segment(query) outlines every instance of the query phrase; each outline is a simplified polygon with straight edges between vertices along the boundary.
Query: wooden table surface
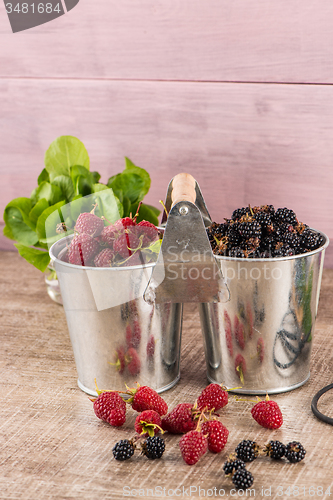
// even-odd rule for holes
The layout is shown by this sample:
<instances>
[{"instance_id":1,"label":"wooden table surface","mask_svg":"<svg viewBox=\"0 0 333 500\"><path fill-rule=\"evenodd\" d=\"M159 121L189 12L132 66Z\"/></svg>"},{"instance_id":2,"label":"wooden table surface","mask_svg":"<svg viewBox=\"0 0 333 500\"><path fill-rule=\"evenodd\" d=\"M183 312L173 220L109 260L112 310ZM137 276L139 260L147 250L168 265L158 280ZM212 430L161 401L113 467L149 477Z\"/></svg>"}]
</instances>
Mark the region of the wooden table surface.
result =
<instances>
[{"instance_id":1,"label":"wooden table surface","mask_svg":"<svg viewBox=\"0 0 333 500\"><path fill-rule=\"evenodd\" d=\"M275 462L267 458L259 458L247 466L254 476L253 489L242 496L261 498L330 498L333 493L332 463L333 459L333 438L332 427L316 419L310 409L312 397L320 388L333 381L333 270L324 270L321 295L312 355L310 380L300 389L273 397L281 407L285 421L281 429L272 431L260 427L250 416L251 403L231 401L221 412L223 422L231 432L224 452L216 455L208 452L195 466L188 466L182 460L178 446L179 436L165 435L166 450L161 460L149 461L138 453L127 462L118 462L113 459L112 447L118 440L132 437L136 413L129 408L127 421L121 429L115 429L95 417L91 401L77 386L77 376L63 308L51 301L47 295L43 275L13 252L0 252L0 379L1 389L0 426L1 430L0 457L0 498L8 500L17 499L63 499L156 498L241 498L221 469L224 461L242 439L252 439L263 445L271 439L278 439L286 443L292 440L300 440L307 451L304 461L298 464L291 464L285 461ZM202 341L197 309L193 305L185 307L181 356L181 378L178 384L163 395L170 409L180 402L193 402L207 383ZM324 395L318 408L333 416L333 392Z\"/></svg>"}]
</instances>

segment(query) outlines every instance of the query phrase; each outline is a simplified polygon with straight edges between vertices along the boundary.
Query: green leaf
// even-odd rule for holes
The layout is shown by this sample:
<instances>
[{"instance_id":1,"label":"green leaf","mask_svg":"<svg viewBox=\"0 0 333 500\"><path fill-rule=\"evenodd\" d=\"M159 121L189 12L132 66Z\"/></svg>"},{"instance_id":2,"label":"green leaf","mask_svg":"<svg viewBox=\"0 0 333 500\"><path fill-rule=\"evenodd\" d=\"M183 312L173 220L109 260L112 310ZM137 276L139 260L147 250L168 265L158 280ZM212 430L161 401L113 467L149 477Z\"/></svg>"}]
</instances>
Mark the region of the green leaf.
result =
<instances>
[{"instance_id":1,"label":"green leaf","mask_svg":"<svg viewBox=\"0 0 333 500\"><path fill-rule=\"evenodd\" d=\"M74 188L72 179L68 176L62 175L54 178L53 182L52 180L52 185L55 185L59 187L61 191L62 195L61 199L65 199L67 203L68 202L74 197Z\"/></svg>"},{"instance_id":2,"label":"green leaf","mask_svg":"<svg viewBox=\"0 0 333 500\"><path fill-rule=\"evenodd\" d=\"M38 178L38 185L39 185L44 181L45 181L49 182L50 180L49 174L45 168L44 168L40 174Z\"/></svg>"},{"instance_id":3,"label":"green leaf","mask_svg":"<svg viewBox=\"0 0 333 500\"><path fill-rule=\"evenodd\" d=\"M60 175L70 175L70 168L75 165L80 165L89 170L90 164L88 152L82 142L77 138L70 136L61 136L51 143L45 155L45 167L50 177L51 182L56 177Z\"/></svg>"},{"instance_id":4,"label":"green leaf","mask_svg":"<svg viewBox=\"0 0 333 500\"><path fill-rule=\"evenodd\" d=\"M29 215L32 208L32 201L28 198L21 197L13 200L6 206L3 217L7 227L6 233L12 235L12 238L21 243L25 245L33 245L38 242L38 238L35 232L35 224L30 220Z\"/></svg>"},{"instance_id":5,"label":"green leaf","mask_svg":"<svg viewBox=\"0 0 333 500\"><path fill-rule=\"evenodd\" d=\"M16 249L17 248L20 255L31 264L41 271L44 272L47 268L49 264L50 260L49 254L47 251L43 251L20 244L15 244Z\"/></svg>"},{"instance_id":6,"label":"green leaf","mask_svg":"<svg viewBox=\"0 0 333 500\"><path fill-rule=\"evenodd\" d=\"M73 182L74 187L76 195L81 194L84 196L91 194L94 181L93 175L84 167L80 165L76 165L70 168L70 175Z\"/></svg>"},{"instance_id":7,"label":"green leaf","mask_svg":"<svg viewBox=\"0 0 333 500\"><path fill-rule=\"evenodd\" d=\"M92 192L95 193L108 189L109 189L107 185L100 183L94 183L92 187Z\"/></svg>"},{"instance_id":8,"label":"green leaf","mask_svg":"<svg viewBox=\"0 0 333 500\"><path fill-rule=\"evenodd\" d=\"M57 235L56 231L56 227L60 222L64 222L63 216L60 210L61 207L65 205L65 201L63 200L54 205L51 206L42 212L37 221L36 230L39 240L43 243L47 243L46 239L52 236ZM47 225L45 224L47 220Z\"/></svg>"},{"instance_id":9,"label":"green leaf","mask_svg":"<svg viewBox=\"0 0 333 500\"><path fill-rule=\"evenodd\" d=\"M132 172L127 173L122 173L115 176L111 182L109 180L107 185L114 190L117 196L120 189L123 193L123 195L129 198L132 204L138 202L143 199L146 193L146 188L144 180L140 176Z\"/></svg>"},{"instance_id":10,"label":"green leaf","mask_svg":"<svg viewBox=\"0 0 333 500\"><path fill-rule=\"evenodd\" d=\"M62 198L62 193L61 189L57 185L51 184L47 181L43 181L39 186L36 191L35 195L36 197L37 202L38 201L42 199L46 199L50 205L53 205L59 202Z\"/></svg>"},{"instance_id":11,"label":"green leaf","mask_svg":"<svg viewBox=\"0 0 333 500\"><path fill-rule=\"evenodd\" d=\"M103 216L111 223L113 223L123 216L123 209L122 205L117 197L113 193L112 189L106 189L108 190L103 190L96 194L96 201L97 205L95 213L99 216Z\"/></svg>"},{"instance_id":12,"label":"green leaf","mask_svg":"<svg viewBox=\"0 0 333 500\"><path fill-rule=\"evenodd\" d=\"M37 221L42 212L48 208L49 207L49 203L48 202L45 198L41 198L31 210L29 214L29 217L32 222L36 225L37 223Z\"/></svg>"},{"instance_id":13,"label":"green leaf","mask_svg":"<svg viewBox=\"0 0 333 500\"><path fill-rule=\"evenodd\" d=\"M125 196L122 201L123 207L123 217L127 217L130 216L131 210L131 202L129 198ZM135 211L132 215L133 215L137 212Z\"/></svg>"},{"instance_id":14,"label":"green leaf","mask_svg":"<svg viewBox=\"0 0 333 500\"><path fill-rule=\"evenodd\" d=\"M93 171L92 173L91 171L91 175L93 176L94 183L98 183L101 177L101 176L97 171Z\"/></svg>"},{"instance_id":15,"label":"green leaf","mask_svg":"<svg viewBox=\"0 0 333 500\"><path fill-rule=\"evenodd\" d=\"M146 204L144 205L151 210L156 216L157 218L160 214L161 212L162 211L157 208L153 206Z\"/></svg>"},{"instance_id":16,"label":"green leaf","mask_svg":"<svg viewBox=\"0 0 333 500\"><path fill-rule=\"evenodd\" d=\"M139 210L139 214L136 220L139 222L142 220L146 220L152 223L156 226L158 226L158 219L156 215L155 216L157 209L152 210L150 206L143 203L142 203ZM135 204L131 206L131 210L133 215L136 213L138 206L139 205Z\"/></svg>"},{"instance_id":17,"label":"green leaf","mask_svg":"<svg viewBox=\"0 0 333 500\"><path fill-rule=\"evenodd\" d=\"M133 173L140 176L142 179L144 183L144 194L140 200L139 199L140 202L143 198L148 192L150 188L151 182L150 176L148 172L144 169L135 165L129 158L125 157L125 163L126 167L124 173L126 172Z\"/></svg>"},{"instance_id":18,"label":"green leaf","mask_svg":"<svg viewBox=\"0 0 333 500\"><path fill-rule=\"evenodd\" d=\"M11 231L9 227L5 225L3 229L3 235L8 238L14 240L15 240L15 238Z\"/></svg>"}]
</instances>

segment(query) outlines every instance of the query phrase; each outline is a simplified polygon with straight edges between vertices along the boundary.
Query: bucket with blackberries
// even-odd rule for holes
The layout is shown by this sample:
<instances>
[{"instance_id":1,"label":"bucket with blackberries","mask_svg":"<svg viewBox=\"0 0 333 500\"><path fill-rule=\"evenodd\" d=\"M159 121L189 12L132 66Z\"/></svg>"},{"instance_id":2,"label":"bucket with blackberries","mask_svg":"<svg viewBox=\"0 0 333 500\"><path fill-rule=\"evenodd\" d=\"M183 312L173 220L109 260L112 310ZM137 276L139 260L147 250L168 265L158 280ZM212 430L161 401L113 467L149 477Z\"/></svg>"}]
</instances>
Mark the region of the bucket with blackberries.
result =
<instances>
[{"instance_id":1,"label":"bucket with blackberries","mask_svg":"<svg viewBox=\"0 0 333 500\"><path fill-rule=\"evenodd\" d=\"M125 200L120 204L112 189L102 189L92 194L75 198L68 204L61 204L45 221L46 240L49 246L49 253L58 278L78 375L78 385L86 393L97 396L96 381L100 387L110 387L121 391L126 383L129 387L136 383L148 385L160 393L171 387L179 380L180 343L182 320L182 303L150 304L142 298L160 250L164 230L144 218L146 208L138 203L134 213L124 216L123 211Z\"/></svg>"},{"instance_id":2,"label":"bucket with blackberries","mask_svg":"<svg viewBox=\"0 0 333 500\"><path fill-rule=\"evenodd\" d=\"M206 225L207 236L230 293L230 301L223 303L200 303L200 316L206 352L207 376L211 382L223 383L228 388L237 388L237 392L261 394L290 391L304 384L310 376L310 361L321 282L325 250L329 243L327 236L300 221L293 209L285 207L277 208L271 205L248 206L236 209L219 223L215 222Z\"/></svg>"}]
</instances>

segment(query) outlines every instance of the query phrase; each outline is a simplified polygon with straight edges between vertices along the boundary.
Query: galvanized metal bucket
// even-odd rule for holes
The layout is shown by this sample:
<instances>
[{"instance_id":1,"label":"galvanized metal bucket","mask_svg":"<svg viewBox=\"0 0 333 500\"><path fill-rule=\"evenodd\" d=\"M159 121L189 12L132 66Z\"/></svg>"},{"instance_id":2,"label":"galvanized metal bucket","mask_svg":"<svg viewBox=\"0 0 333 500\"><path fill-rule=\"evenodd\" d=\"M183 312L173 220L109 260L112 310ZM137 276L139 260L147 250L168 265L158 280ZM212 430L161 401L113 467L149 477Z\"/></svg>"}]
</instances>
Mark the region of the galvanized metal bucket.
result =
<instances>
[{"instance_id":1,"label":"galvanized metal bucket","mask_svg":"<svg viewBox=\"0 0 333 500\"><path fill-rule=\"evenodd\" d=\"M199 305L207 368L208 379L212 382L222 383L229 388L242 387L235 392L253 394L278 393L292 390L304 384L310 376L310 358L319 298L325 250L329 243L327 236L321 233L325 242L323 246L316 250L305 254L282 258L244 259L215 256L230 292L230 300L225 303L204 303Z\"/></svg>"},{"instance_id":2,"label":"galvanized metal bucket","mask_svg":"<svg viewBox=\"0 0 333 500\"><path fill-rule=\"evenodd\" d=\"M137 382L141 385L148 385L158 392L164 391L176 384L180 375L180 351L182 324L182 303L147 304L143 298L154 264L119 268L107 268L83 267L67 263L57 258L62 249L70 242L71 235L54 243L49 250L58 278L78 375L78 386L89 395L96 395L95 378L100 389L124 390L124 384L132 385Z\"/></svg>"}]
</instances>

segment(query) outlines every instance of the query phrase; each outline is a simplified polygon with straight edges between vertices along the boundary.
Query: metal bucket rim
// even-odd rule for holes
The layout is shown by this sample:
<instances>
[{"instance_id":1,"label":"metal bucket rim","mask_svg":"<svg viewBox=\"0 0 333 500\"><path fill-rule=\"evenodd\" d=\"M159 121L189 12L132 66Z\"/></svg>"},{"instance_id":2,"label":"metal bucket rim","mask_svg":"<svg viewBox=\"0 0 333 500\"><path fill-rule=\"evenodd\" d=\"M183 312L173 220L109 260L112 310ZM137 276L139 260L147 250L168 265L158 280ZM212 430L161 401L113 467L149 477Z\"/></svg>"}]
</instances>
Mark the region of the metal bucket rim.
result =
<instances>
[{"instance_id":1,"label":"metal bucket rim","mask_svg":"<svg viewBox=\"0 0 333 500\"><path fill-rule=\"evenodd\" d=\"M61 246L61 242L65 244L65 240L72 239L75 235L70 235L64 237L53 243L49 250L49 254L52 262L56 262L66 267L79 270L83 270L105 271L106 270L115 272L118 271L127 271L153 267L155 264L155 262L143 264L143 265L128 266L122 267L105 267L85 266L81 266L65 262L57 258L54 254L54 250L57 245ZM64 247L62 246L59 251Z\"/></svg>"},{"instance_id":2,"label":"metal bucket rim","mask_svg":"<svg viewBox=\"0 0 333 500\"><path fill-rule=\"evenodd\" d=\"M302 254L298 254L290 256L274 257L268 257L262 258L258 257L254 258L244 258L216 255L214 253L214 257L218 260L222 260L240 262L278 262L287 260L291 260L303 258L316 254L321 252L327 248L330 242L328 236L324 233L320 231L316 230L312 228L308 228L318 233L326 239L325 243L321 246L313 251L304 253Z\"/></svg>"}]
</instances>

